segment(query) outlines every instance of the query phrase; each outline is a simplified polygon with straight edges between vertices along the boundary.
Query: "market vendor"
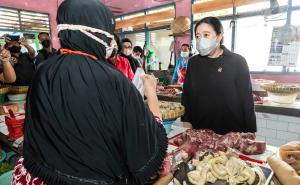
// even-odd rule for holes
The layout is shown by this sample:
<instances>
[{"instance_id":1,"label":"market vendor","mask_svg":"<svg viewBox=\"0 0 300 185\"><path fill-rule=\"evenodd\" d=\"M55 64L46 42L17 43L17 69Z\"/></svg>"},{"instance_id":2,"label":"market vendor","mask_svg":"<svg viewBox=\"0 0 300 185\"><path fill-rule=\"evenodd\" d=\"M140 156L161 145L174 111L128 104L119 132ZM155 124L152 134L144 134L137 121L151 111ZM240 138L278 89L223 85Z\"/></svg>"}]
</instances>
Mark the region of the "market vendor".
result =
<instances>
[{"instance_id":1,"label":"market vendor","mask_svg":"<svg viewBox=\"0 0 300 185\"><path fill-rule=\"evenodd\" d=\"M172 81L174 84L183 85L184 82L188 64L188 60L190 56L190 48L188 44L182 44L180 51L180 56L177 60L173 75L172 80Z\"/></svg>"},{"instance_id":2,"label":"market vendor","mask_svg":"<svg viewBox=\"0 0 300 185\"><path fill-rule=\"evenodd\" d=\"M223 28L220 20L214 17L206 17L199 21L195 27L195 35L197 40L196 45L199 54L189 59L185 83L183 88L182 103L185 107L185 113L182 119L186 126L198 129L210 129L219 134L224 134L232 131L237 132L257 132L256 121L249 70L246 60L241 56L231 52L223 45Z\"/></svg>"},{"instance_id":3,"label":"market vendor","mask_svg":"<svg viewBox=\"0 0 300 185\"><path fill-rule=\"evenodd\" d=\"M57 19L60 43L62 47L59 54L50 58L48 62L41 65L34 79L27 103L24 139L24 156L19 161L13 174L12 185L32 184L36 184L59 185L73 184L80 185L92 185L99 184L119 185L123 184L138 185L143 184L158 171L166 154L167 144L166 132L161 122L158 101L156 94L156 79L149 75L143 76L145 94L149 106L145 106L143 98L131 82L119 71L105 61L110 55L113 49L112 43L115 26L114 16L111 11L98 0L83 1L79 0L64 0L58 8Z\"/></svg>"},{"instance_id":4,"label":"market vendor","mask_svg":"<svg viewBox=\"0 0 300 185\"><path fill-rule=\"evenodd\" d=\"M5 49L6 49L10 51L11 58L11 62L14 67L15 72L16 74L16 78L15 82L11 83L11 85L16 86L28 86L31 84L33 77L35 73L35 64L34 66L35 51L27 42L27 41L24 37L22 38L21 39L19 35L7 35L5 38ZM23 46L26 48L28 52L21 52L21 47Z\"/></svg>"}]
</instances>

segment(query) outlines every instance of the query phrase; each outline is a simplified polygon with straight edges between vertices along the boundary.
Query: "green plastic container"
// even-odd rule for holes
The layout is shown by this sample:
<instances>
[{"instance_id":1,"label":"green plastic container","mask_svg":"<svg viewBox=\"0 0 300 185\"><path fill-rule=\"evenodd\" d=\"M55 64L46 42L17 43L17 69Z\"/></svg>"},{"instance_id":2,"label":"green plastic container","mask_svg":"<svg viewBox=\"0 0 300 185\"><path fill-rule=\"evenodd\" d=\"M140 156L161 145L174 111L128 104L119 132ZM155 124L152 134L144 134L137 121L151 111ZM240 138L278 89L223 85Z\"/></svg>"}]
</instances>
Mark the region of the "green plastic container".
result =
<instances>
[{"instance_id":1,"label":"green plastic container","mask_svg":"<svg viewBox=\"0 0 300 185\"><path fill-rule=\"evenodd\" d=\"M3 185L10 185L11 183L12 176L13 170L9 171L5 173L0 176L0 184Z\"/></svg>"},{"instance_id":2,"label":"green plastic container","mask_svg":"<svg viewBox=\"0 0 300 185\"><path fill-rule=\"evenodd\" d=\"M0 94L0 104L3 104L5 101L5 94Z\"/></svg>"},{"instance_id":3,"label":"green plastic container","mask_svg":"<svg viewBox=\"0 0 300 185\"><path fill-rule=\"evenodd\" d=\"M2 150L2 152L0 154L2 156L0 160L0 165L6 158L6 154L4 150Z\"/></svg>"},{"instance_id":4,"label":"green plastic container","mask_svg":"<svg viewBox=\"0 0 300 185\"><path fill-rule=\"evenodd\" d=\"M167 121L163 121L163 125L166 131L167 136L171 131L172 125L173 124L175 120L171 120Z\"/></svg>"}]
</instances>

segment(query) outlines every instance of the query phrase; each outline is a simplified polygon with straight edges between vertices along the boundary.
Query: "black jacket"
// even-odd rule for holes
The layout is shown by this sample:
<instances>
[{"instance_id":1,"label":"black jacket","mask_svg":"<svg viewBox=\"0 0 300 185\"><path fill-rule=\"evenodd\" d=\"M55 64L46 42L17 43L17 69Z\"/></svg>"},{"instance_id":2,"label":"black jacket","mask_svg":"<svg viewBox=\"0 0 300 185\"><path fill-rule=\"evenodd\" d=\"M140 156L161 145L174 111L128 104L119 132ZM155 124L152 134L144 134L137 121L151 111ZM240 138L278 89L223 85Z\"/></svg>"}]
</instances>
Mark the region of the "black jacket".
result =
<instances>
[{"instance_id":1,"label":"black jacket","mask_svg":"<svg viewBox=\"0 0 300 185\"><path fill-rule=\"evenodd\" d=\"M239 55L231 52L222 46L224 50L223 54L218 58L210 58L197 55L189 59L189 61L182 98L182 103L186 109L185 115L183 116L182 121L191 122L193 128L200 129L210 129L219 134L224 134L231 131L240 132L256 132L256 119L254 109L252 90L248 66L245 59Z\"/></svg>"}]
</instances>

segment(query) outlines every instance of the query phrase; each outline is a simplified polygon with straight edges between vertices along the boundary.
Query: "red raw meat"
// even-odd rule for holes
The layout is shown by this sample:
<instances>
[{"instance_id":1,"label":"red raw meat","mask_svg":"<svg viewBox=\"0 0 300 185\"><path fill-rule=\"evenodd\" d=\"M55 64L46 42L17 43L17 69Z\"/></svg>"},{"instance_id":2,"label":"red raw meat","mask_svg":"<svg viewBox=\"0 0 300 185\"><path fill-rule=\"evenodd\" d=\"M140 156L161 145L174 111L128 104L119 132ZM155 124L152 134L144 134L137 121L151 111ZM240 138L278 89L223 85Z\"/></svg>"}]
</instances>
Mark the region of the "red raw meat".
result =
<instances>
[{"instance_id":1,"label":"red raw meat","mask_svg":"<svg viewBox=\"0 0 300 185\"><path fill-rule=\"evenodd\" d=\"M184 144L185 140L180 136L174 140L174 144L177 144L175 145L180 146Z\"/></svg>"},{"instance_id":2,"label":"red raw meat","mask_svg":"<svg viewBox=\"0 0 300 185\"><path fill-rule=\"evenodd\" d=\"M241 133L239 134L243 137L241 138L254 140L256 139L256 137L255 133L252 133L248 132L246 133Z\"/></svg>"},{"instance_id":3,"label":"red raw meat","mask_svg":"<svg viewBox=\"0 0 300 185\"><path fill-rule=\"evenodd\" d=\"M199 151L205 151L210 150L214 152L221 151L226 152L229 147L232 148L237 149L241 152L247 155L262 154L266 149L266 143L259 141L255 141L255 133L245 133L231 132L224 135L218 135L211 130L205 129L200 130L190 129L174 139L174 143L180 147L171 154L166 157L161 168L160 173L159 171L160 176L163 176L174 170L172 167L177 166L171 163L175 161L177 165L188 158L195 157Z\"/></svg>"},{"instance_id":4,"label":"red raw meat","mask_svg":"<svg viewBox=\"0 0 300 185\"><path fill-rule=\"evenodd\" d=\"M192 151L196 149L201 150L210 149L216 151L226 151L228 147L234 148L239 150L245 154L260 154L264 152L266 148L266 142L261 142L255 141L255 133L245 133L231 132L224 135L219 135L215 133L211 130L205 129L195 130L197 129L190 129L185 132L180 136L174 139L174 143L179 146L185 146L181 148L192 148ZM189 153L191 151L184 149ZM192 144L193 146L188 146Z\"/></svg>"},{"instance_id":5,"label":"red raw meat","mask_svg":"<svg viewBox=\"0 0 300 185\"><path fill-rule=\"evenodd\" d=\"M239 148L239 152L240 151L245 154L248 155L252 155L261 154L265 152L266 148L266 143L262 141L257 141L248 139L244 139L241 144Z\"/></svg>"},{"instance_id":6,"label":"red raw meat","mask_svg":"<svg viewBox=\"0 0 300 185\"><path fill-rule=\"evenodd\" d=\"M163 162L163 163L158 173L160 176L164 176L170 173L172 171L171 167L172 169L172 165L170 160L165 159Z\"/></svg>"},{"instance_id":7,"label":"red raw meat","mask_svg":"<svg viewBox=\"0 0 300 185\"><path fill-rule=\"evenodd\" d=\"M235 148L239 147L240 143L242 138L240 134L235 132L232 132L228 133L222 136L221 137L219 141L216 142L219 144L223 144L227 146L228 147Z\"/></svg>"},{"instance_id":8,"label":"red raw meat","mask_svg":"<svg viewBox=\"0 0 300 185\"><path fill-rule=\"evenodd\" d=\"M186 143L184 144L181 146L180 145L180 149L184 151L190 156L191 156L196 153L199 149L199 146L202 146L197 143Z\"/></svg>"}]
</instances>

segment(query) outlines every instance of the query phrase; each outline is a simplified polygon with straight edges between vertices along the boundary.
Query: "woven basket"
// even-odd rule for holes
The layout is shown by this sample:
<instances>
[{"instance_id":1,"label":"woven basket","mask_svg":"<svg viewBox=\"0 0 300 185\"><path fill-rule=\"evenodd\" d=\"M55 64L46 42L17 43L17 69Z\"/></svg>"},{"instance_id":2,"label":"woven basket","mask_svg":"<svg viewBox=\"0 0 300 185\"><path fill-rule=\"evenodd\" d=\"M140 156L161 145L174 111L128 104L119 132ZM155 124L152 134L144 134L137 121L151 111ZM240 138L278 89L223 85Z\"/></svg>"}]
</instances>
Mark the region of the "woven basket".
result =
<instances>
[{"instance_id":1,"label":"woven basket","mask_svg":"<svg viewBox=\"0 0 300 185\"><path fill-rule=\"evenodd\" d=\"M8 95L9 94L26 94L28 92L29 86L11 86L9 89Z\"/></svg>"},{"instance_id":2,"label":"woven basket","mask_svg":"<svg viewBox=\"0 0 300 185\"><path fill-rule=\"evenodd\" d=\"M179 16L181 17L177 17L171 24L171 29L174 34L178 34L188 32L186 31L190 30L191 22L189 18L190 17L184 16Z\"/></svg>"},{"instance_id":3,"label":"woven basket","mask_svg":"<svg viewBox=\"0 0 300 185\"><path fill-rule=\"evenodd\" d=\"M5 85L1 85L0 88L0 94L2 95L6 94L9 90L10 86Z\"/></svg>"},{"instance_id":4,"label":"woven basket","mask_svg":"<svg viewBox=\"0 0 300 185\"><path fill-rule=\"evenodd\" d=\"M270 101L277 103L284 104L292 104L295 102L297 95L300 91L300 85L296 84L292 84L274 83L270 83L268 84L261 84L261 88L262 88L267 91L268 95Z\"/></svg>"},{"instance_id":5,"label":"woven basket","mask_svg":"<svg viewBox=\"0 0 300 185\"><path fill-rule=\"evenodd\" d=\"M179 103L171 102L167 102L161 101L160 104L160 111L162 114L162 118L164 121L168 120L172 120L176 119L184 114L185 110L183 106Z\"/></svg>"},{"instance_id":6,"label":"woven basket","mask_svg":"<svg viewBox=\"0 0 300 185\"><path fill-rule=\"evenodd\" d=\"M276 83L270 83L266 84L261 84L261 88L262 88L267 91L273 93L285 95L291 95L289 94L299 93L300 91L300 84L292 84Z\"/></svg>"}]
</instances>

